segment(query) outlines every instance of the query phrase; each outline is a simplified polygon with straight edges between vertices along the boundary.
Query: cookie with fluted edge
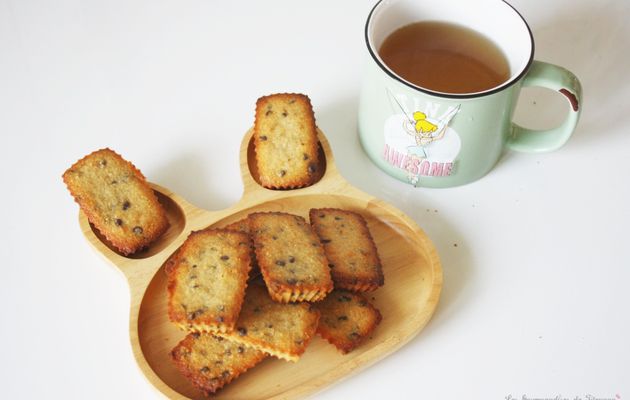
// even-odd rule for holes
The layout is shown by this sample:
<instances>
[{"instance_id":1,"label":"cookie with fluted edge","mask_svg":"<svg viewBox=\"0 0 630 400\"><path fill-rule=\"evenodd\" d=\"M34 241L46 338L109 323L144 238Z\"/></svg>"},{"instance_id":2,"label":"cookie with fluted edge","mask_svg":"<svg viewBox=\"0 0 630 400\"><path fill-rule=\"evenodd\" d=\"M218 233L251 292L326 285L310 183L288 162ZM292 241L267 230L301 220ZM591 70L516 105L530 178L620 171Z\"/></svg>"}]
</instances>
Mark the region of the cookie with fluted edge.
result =
<instances>
[{"instance_id":1,"label":"cookie with fluted edge","mask_svg":"<svg viewBox=\"0 0 630 400\"><path fill-rule=\"evenodd\" d=\"M335 287L355 291L363 292L375 290L384 284L384 277L381 262L375 245L365 220L360 214L351 211L329 208L311 209L309 213L310 222L323 245L327 257L330 264L331 274Z\"/></svg>"},{"instance_id":2,"label":"cookie with fluted edge","mask_svg":"<svg viewBox=\"0 0 630 400\"><path fill-rule=\"evenodd\" d=\"M265 353L212 335L208 333L189 333L171 352L171 358L180 372L197 388L207 396L211 395L260 362L266 357Z\"/></svg>"},{"instance_id":3,"label":"cookie with fluted edge","mask_svg":"<svg viewBox=\"0 0 630 400\"><path fill-rule=\"evenodd\" d=\"M366 340L373 332L382 319L380 312L361 294L336 289L322 301L314 305L321 313L317 333L336 347L340 351L345 354L353 350Z\"/></svg>"},{"instance_id":4,"label":"cookie with fluted edge","mask_svg":"<svg viewBox=\"0 0 630 400\"><path fill-rule=\"evenodd\" d=\"M330 269L322 245L309 224L301 216L278 212L263 212L250 214L248 218L256 255L256 259L272 299L281 302L310 301L316 301L320 300L333 289L333 282L330 275Z\"/></svg>"},{"instance_id":5,"label":"cookie with fluted edge","mask_svg":"<svg viewBox=\"0 0 630 400\"><path fill-rule=\"evenodd\" d=\"M307 95L290 93L282 93L262 97L257 100L253 135L256 161L260 182L266 188L297 188L309 185L317 178L319 166L318 151L318 141L315 120L310 100Z\"/></svg>"},{"instance_id":6,"label":"cookie with fluted edge","mask_svg":"<svg viewBox=\"0 0 630 400\"><path fill-rule=\"evenodd\" d=\"M82 158L64 172L63 179L68 189L92 225L117 249L125 255L130 255L148 246L163 234L170 227L165 211L143 175L134 165L109 148L105 148L94 152Z\"/></svg>"},{"instance_id":7,"label":"cookie with fluted edge","mask_svg":"<svg viewBox=\"0 0 630 400\"><path fill-rule=\"evenodd\" d=\"M218 229L208 229L191 233L168 263L168 312L170 320L185 330L211 332L232 330L240 312L250 269L250 259L251 243L248 235L240 232Z\"/></svg>"},{"instance_id":8,"label":"cookie with fluted edge","mask_svg":"<svg viewBox=\"0 0 630 400\"><path fill-rule=\"evenodd\" d=\"M225 333L217 333L222 337L240 344L260 350L281 359L295 362L302 355L311 339L315 335L320 314L310 303L292 303L284 304L273 301L264 286L253 283L248 287L245 300L234 331Z\"/></svg>"}]
</instances>

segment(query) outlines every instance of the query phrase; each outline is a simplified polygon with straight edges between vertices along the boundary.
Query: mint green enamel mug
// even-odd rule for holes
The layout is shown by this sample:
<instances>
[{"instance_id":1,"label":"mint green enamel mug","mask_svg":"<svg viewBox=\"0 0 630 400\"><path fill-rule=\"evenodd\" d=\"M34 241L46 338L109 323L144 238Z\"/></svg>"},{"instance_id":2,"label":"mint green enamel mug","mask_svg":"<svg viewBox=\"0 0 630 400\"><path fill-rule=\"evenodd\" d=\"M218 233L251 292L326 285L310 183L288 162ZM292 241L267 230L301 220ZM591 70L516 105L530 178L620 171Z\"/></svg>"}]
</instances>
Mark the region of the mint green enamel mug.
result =
<instances>
[{"instance_id":1,"label":"mint green enamel mug","mask_svg":"<svg viewBox=\"0 0 630 400\"><path fill-rule=\"evenodd\" d=\"M526 22L519 13L506 2L499 0L478 0L472 1L450 0L381 0L374 6L366 22L365 33L368 55L360 100L358 121L360 140L364 149L372 161L389 175L415 186L441 188L465 184L481 178L492 169L506 149L522 152L546 152L555 150L564 145L574 131L581 111L582 93L580 82L574 74L561 67L534 60L534 43L532 34ZM378 50L386 37L400 27L419 21L442 21L465 26L479 32L497 44L507 58L510 69L510 78L500 85L481 92L461 94L442 93L417 86L394 73L379 57ZM567 99L571 110L564 122L556 128L544 131L532 131L511 122L521 87L540 86L556 91ZM434 128L432 132L425 132L414 125L413 115L424 115Z\"/></svg>"}]
</instances>

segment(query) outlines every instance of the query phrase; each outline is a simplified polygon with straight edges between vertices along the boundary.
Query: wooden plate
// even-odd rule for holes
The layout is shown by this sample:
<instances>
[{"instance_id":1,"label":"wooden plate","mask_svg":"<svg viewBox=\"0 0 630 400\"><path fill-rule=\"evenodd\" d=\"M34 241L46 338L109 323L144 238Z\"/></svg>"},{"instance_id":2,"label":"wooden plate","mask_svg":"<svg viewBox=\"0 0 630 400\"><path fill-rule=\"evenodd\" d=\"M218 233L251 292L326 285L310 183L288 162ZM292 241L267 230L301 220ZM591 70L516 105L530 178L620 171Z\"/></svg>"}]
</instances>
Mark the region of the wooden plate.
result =
<instances>
[{"instance_id":1,"label":"wooden plate","mask_svg":"<svg viewBox=\"0 0 630 400\"><path fill-rule=\"evenodd\" d=\"M397 350L420 332L432 316L438 302L442 284L442 270L436 250L424 232L409 218L397 209L349 185L338 173L329 145L323 133L319 131L320 155L323 160L319 181L310 187L293 190L268 190L258 184L254 160L251 129L243 139L240 156L244 191L242 199L232 207L221 211L207 211L195 207L167 189L156 185L152 185L168 214L171 226L167 232L147 250L128 258L116 252L89 223L82 212L79 218L83 233L94 248L122 272L128 282L131 291L130 336L133 351L138 365L149 381L169 399L202 399L201 394L186 381L170 362L169 352L185 334L168 321L166 306L166 274L163 266L168 257L181 245L191 231L213 226L221 227L256 211L283 211L308 217L309 208L334 207L357 211L365 217L378 249L384 269L385 285L369 295L384 317L372 338L348 355L342 355L331 345L317 336L298 363L291 363L272 358L267 359L218 392L216 399L296 399L316 392L374 363Z\"/></svg>"}]
</instances>

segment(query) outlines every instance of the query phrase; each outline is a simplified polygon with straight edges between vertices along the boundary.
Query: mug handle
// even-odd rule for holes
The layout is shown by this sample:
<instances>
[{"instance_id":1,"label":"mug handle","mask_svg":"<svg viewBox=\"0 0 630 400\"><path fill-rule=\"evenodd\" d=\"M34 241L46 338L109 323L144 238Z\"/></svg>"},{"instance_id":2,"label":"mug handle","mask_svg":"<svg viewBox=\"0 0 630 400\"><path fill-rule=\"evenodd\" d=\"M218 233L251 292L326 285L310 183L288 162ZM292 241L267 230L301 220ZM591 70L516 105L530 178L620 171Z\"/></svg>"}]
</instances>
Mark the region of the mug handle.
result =
<instances>
[{"instance_id":1,"label":"mug handle","mask_svg":"<svg viewBox=\"0 0 630 400\"><path fill-rule=\"evenodd\" d=\"M575 129L581 112L582 98L582 87L577 77L569 71L556 65L538 61L534 61L530 69L523 79L521 87L535 86L547 88L561 93L566 97L571 107L568 115L564 122L558 127L546 130L533 130L525 128L513 123L511 134L508 138L506 145L509 149L520 152L526 152L537 153L553 151L558 149L564 145L570 137Z\"/></svg>"}]
</instances>

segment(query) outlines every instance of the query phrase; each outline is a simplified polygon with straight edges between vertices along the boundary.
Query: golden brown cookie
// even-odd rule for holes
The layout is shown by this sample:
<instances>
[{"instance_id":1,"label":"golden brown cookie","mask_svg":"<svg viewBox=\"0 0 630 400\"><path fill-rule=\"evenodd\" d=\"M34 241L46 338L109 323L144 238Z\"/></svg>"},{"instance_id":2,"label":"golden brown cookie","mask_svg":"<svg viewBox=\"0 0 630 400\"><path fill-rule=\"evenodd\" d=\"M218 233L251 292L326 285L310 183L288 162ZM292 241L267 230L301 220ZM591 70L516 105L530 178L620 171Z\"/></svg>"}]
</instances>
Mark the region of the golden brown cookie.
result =
<instances>
[{"instance_id":1,"label":"golden brown cookie","mask_svg":"<svg viewBox=\"0 0 630 400\"><path fill-rule=\"evenodd\" d=\"M364 219L360 214L344 210L328 208L311 209L309 215L311 224L322 242L327 257L330 264L332 278L336 288L365 292L374 290L384 284L384 278L381 263L374 242Z\"/></svg>"},{"instance_id":2,"label":"golden brown cookie","mask_svg":"<svg viewBox=\"0 0 630 400\"><path fill-rule=\"evenodd\" d=\"M185 330L200 331L228 331L232 329L238 317L244 297L250 265L251 242L246 234L228 230L208 229L192 233L169 262L168 289L168 311L170 320Z\"/></svg>"},{"instance_id":3,"label":"golden brown cookie","mask_svg":"<svg viewBox=\"0 0 630 400\"><path fill-rule=\"evenodd\" d=\"M254 213L249 216L251 233L255 249L257 261L270 294L273 299L280 302L301 301L316 301L321 299L332 290L333 284L330 274L330 269L321 244L309 225L302 217L290 214L275 212L268 213Z\"/></svg>"},{"instance_id":4,"label":"golden brown cookie","mask_svg":"<svg viewBox=\"0 0 630 400\"><path fill-rule=\"evenodd\" d=\"M161 236L169 227L165 211L140 171L132 164L110 149L106 148L91 153L75 163L63 175L63 179L73 197L87 217L90 223L116 248L125 255L132 254L144 248Z\"/></svg>"},{"instance_id":5,"label":"golden brown cookie","mask_svg":"<svg viewBox=\"0 0 630 400\"><path fill-rule=\"evenodd\" d=\"M319 312L307 303L294 303L284 304L273 301L264 287L256 284L248 286L246 298L234 331L226 333L219 333L220 336L233 341L265 352L279 358L294 362L298 360L315 334L319 318Z\"/></svg>"},{"instance_id":6,"label":"golden brown cookie","mask_svg":"<svg viewBox=\"0 0 630 400\"><path fill-rule=\"evenodd\" d=\"M319 167L318 152L318 141L314 115L309 98L302 94L290 94L284 93L271 95L259 98L256 104L256 113L253 138L255 147L256 160L261 184L268 188L296 188L310 185L317 176Z\"/></svg>"},{"instance_id":7,"label":"golden brown cookie","mask_svg":"<svg viewBox=\"0 0 630 400\"><path fill-rule=\"evenodd\" d=\"M368 338L382 319L379 311L369 303L363 295L341 290L335 290L322 301L314 306L321 312L321 315L317 332L319 334L345 354L353 350Z\"/></svg>"},{"instance_id":8,"label":"golden brown cookie","mask_svg":"<svg viewBox=\"0 0 630 400\"><path fill-rule=\"evenodd\" d=\"M190 382L207 396L215 392L264 359L266 354L253 348L249 348L207 333L190 333L172 350L171 357L178 369Z\"/></svg>"}]
</instances>

